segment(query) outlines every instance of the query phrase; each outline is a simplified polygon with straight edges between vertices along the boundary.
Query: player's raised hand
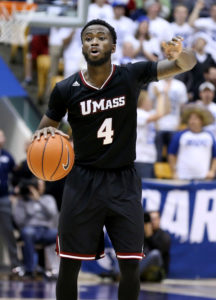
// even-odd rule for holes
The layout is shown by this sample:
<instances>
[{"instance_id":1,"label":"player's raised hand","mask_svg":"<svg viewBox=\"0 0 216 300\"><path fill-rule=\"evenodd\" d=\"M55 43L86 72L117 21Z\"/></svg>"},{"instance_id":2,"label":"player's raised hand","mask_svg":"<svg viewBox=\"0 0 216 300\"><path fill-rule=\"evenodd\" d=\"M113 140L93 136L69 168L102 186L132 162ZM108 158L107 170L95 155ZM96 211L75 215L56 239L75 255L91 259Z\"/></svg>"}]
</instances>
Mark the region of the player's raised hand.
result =
<instances>
[{"instance_id":1,"label":"player's raised hand","mask_svg":"<svg viewBox=\"0 0 216 300\"><path fill-rule=\"evenodd\" d=\"M179 36L172 38L172 40L168 42L162 42L162 47L164 51L165 55L166 56L168 60L176 60L182 51L182 44L183 38Z\"/></svg>"},{"instance_id":2,"label":"player's raised hand","mask_svg":"<svg viewBox=\"0 0 216 300\"><path fill-rule=\"evenodd\" d=\"M67 138L68 139L69 139L69 135L66 134L60 130L57 129L57 128L50 126L49 127L45 127L41 129L35 131L35 132L32 137L31 141L33 141L35 139L40 140L40 137L43 135L46 140L48 138L48 134L51 134L53 138L56 135L54 134L59 134Z\"/></svg>"}]
</instances>

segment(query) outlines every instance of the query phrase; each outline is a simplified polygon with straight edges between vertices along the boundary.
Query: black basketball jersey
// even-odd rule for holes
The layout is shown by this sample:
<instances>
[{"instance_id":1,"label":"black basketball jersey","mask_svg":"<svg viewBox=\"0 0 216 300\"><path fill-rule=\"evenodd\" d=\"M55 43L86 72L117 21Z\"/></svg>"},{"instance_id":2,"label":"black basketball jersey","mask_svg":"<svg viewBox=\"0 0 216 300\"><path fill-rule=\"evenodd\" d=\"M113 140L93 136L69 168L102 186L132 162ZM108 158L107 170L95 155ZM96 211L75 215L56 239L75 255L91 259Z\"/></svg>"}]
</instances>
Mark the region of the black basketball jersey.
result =
<instances>
[{"instance_id":1,"label":"black basketball jersey","mask_svg":"<svg viewBox=\"0 0 216 300\"><path fill-rule=\"evenodd\" d=\"M135 158L136 132L136 115L137 101L141 86L151 81L157 81L157 63L149 62L139 62L122 66L117 66L113 65L111 73L101 88L96 88L85 81L82 71L74 74L61 82L57 83L51 95L46 115L53 120L58 121L68 112L68 121L72 127L75 155L75 162L80 165L106 169L111 169L120 168L125 166L132 165Z\"/></svg>"}]
</instances>

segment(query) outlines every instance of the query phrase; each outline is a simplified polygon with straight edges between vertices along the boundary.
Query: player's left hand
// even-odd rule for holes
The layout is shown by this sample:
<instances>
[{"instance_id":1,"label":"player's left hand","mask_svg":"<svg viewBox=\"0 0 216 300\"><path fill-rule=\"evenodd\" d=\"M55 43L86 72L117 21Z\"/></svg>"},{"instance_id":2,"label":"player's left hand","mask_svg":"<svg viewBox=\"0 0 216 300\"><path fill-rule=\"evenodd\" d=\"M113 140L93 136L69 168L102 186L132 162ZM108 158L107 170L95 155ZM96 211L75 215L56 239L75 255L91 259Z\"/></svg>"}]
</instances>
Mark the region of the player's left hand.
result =
<instances>
[{"instance_id":1,"label":"player's left hand","mask_svg":"<svg viewBox=\"0 0 216 300\"><path fill-rule=\"evenodd\" d=\"M169 60L176 60L182 51L182 44L183 38L181 36L177 36L177 37L172 38L172 40L168 42L162 42L162 47L164 51L165 55L168 59Z\"/></svg>"}]
</instances>

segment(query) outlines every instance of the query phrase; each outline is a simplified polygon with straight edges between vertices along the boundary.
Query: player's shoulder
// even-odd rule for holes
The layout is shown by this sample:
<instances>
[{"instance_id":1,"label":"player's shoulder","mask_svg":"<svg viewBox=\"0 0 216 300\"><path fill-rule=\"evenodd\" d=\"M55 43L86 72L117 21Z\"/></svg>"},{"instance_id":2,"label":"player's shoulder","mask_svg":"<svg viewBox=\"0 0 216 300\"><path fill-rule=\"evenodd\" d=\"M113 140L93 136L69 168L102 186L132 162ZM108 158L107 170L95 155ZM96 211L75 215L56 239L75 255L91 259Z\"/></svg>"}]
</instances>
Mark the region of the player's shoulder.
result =
<instances>
[{"instance_id":1,"label":"player's shoulder","mask_svg":"<svg viewBox=\"0 0 216 300\"><path fill-rule=\"evenodd\" d=\"M56 86L61 90L63 89L64 90L73 86L80 85L79 80L80 82L79 72L77 72L68 77L57 83Z\"/></svg>"}]
</instances>

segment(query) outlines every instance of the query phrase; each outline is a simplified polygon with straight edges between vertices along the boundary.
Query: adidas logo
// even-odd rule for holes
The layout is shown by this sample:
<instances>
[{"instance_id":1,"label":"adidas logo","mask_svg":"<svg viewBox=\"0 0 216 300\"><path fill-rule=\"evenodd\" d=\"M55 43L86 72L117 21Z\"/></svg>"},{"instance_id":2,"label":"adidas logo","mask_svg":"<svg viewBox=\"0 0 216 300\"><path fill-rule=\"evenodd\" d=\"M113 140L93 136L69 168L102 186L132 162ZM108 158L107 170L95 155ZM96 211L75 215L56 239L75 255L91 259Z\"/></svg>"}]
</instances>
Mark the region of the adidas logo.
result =
<instances>
[{"instance_id":1,"label":"adidas logo","mask_svg":"<svg viewBox=\"0 0 216 300\"><path fill-rule=\"evenodd\" d=\"M71 85L74 86L80 86L80 84L76 81Z\"/></svg>"}]
</instances>

